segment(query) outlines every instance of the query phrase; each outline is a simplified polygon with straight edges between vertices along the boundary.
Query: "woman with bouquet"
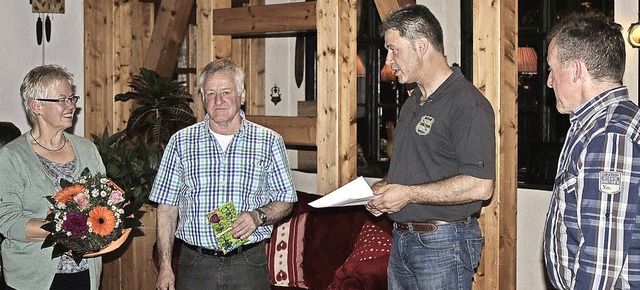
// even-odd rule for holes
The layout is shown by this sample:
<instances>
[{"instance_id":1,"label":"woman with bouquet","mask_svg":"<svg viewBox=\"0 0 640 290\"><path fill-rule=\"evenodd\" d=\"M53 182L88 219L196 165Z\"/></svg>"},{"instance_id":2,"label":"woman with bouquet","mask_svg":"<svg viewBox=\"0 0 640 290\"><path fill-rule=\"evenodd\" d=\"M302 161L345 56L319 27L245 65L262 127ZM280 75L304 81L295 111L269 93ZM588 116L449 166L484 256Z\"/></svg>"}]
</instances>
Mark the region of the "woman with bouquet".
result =
<instances>
[{"instance_id":1,"label":"woman with bouquet","mask_svg":"<svg viewBox=\"0 0 640 290\"><path fill-rule=\"evenodd\" d=\"M60 179L75 181L87 167L92 173L104 173L105 169L95 144L84 138L63 131L72 127L78 99L73 90L73 76L64 68L54 65L43 65L33 69L26 75L20 88L20 93L24 107L32 129L0 149L0 231L6 238L1 244L4 276L9 289L98 289L102 266L101 257L83 259L79 264L66 254L52 260L52 247L41 248L45 237L50 233L40 228L45 222L50 203L45 197L53 195L61 189Z\"/></svg>"}]
</instances>

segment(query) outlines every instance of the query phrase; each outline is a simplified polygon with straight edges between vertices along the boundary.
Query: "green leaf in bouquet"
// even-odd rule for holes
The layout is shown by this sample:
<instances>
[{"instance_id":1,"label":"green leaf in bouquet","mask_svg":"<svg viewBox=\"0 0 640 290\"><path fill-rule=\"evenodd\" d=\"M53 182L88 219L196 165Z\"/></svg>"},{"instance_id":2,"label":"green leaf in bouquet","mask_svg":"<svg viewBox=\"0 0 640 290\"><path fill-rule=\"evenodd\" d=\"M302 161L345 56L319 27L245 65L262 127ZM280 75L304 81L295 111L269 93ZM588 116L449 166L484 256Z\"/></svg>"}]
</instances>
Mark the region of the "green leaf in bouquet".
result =
<instances>
[{"instance_id":1,"label":"green leaf in bouquet","mask_svg":"<svg viewBox=\"0 0 640 290\"><path fill-rule=\"evenodd\" d=\"M55 232L55 223L53 222L49 222L44 224L40 228L49 232ZM48 235L47 238L48 238L52 235Z\"/></svg>"},{"instance_id":2,"label":"green leaf in bouquet","mask_svg":"<svg viewBox=\"0 0 640 290\"><path fill-rule=\"evenodd\" d=\"M53 246L55 244L55 240L54 235L50 234L46 236L41 247L41 249L42 249ZM50 230L44 229L48 231Z\"/></svg>"},{"instance_id":3,"label":"green leaf in bouquet","mask_svg":"<svg viewBox=\"0 0 640 290\"><path fill-rule=\"evenodd\" d=\"M45 218L46 221L53 221L55 216L55 212L51 211L52 212L49 212L47 216Z\"/></svg>"},{"instance_id":4,"label":"green leaf in bouquet","mask_svg":"<svg viewBox=\"0 0 640 290\"><path fill-rule=\"evenodd\" d=\"M142 206L143 205L143 201L141 200L134 200L123 208L124 212L124 216L130 216L136 214Z\"/></svg>"},{"instance_id":5,"label":"green leaf in bouquet","mask_svg":"<svg viewBox=\"0 0 640 290\"><path fill-rule=\"evenodd\" d=\"M91 175L91 173L88 167L85 167L81 174L81 176L87 176L87 177Z\"/></svg>"},{"instance_id":6,"label":"green leaf in bouquet","mask_svg":"<svg viewBox=\"0 0 640 290\"><path fill-rule=\"evenodd\" d=\"M77 265L79 265L81 261L82 261L84 257L84 253L79 252L75 251L72 251L72 257L74 261L75 261Z\"/></svg>"},{"instance_id":7,"label":"green leaf in bouquet","mask_svg":"<svg viewBox=\"0 0 640 290\"><path fill-rule=\"evenodd\" d=\"M60 179L60 184L61 188L66 188L71 186L75 184L74 183L65 179Z\"/></svg>"},{"instance_id":8,"label":"green leaf in bouquet","mask_svg":"<svg viewBox=\"0 0 640 290\"><path fill-rule=\"evenodd\" d=\"M123 228L134 228L142 226L142 224L138 219L132 218L125 218L123 222Z\"/></svg>"},{"instance_id":9,"label":"green leaf in bouquet","mask_svg":"<svg viewBox=\"0 0 640 290\"><path fill-rule=\"evenodd\" d=\"M53 196L45 196L46 199L53 205L57 204L56 203L55 198L54 200Z\"/></svg>"},{"instance_id":10,"label":"green leaf in bouquet","mask_svg":"<svg viewBox=\"0 0 640 290\"><path fill-rule=\"evenodd\" d=\"M53 248L52 255L52 259L55 258L62 256L64 254L69 251L69 249L61 244L60 243L56 243Z\"/></svg>"}]
</instances>

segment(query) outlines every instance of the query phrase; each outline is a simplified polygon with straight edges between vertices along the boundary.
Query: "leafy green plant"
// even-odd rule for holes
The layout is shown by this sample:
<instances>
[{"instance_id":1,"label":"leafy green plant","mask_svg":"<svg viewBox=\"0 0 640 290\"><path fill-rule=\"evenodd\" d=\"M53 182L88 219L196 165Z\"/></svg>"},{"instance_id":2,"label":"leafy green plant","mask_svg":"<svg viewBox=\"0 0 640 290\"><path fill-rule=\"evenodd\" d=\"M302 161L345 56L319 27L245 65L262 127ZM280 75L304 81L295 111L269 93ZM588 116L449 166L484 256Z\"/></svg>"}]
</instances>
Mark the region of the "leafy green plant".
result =
<instances>
[{"instance_id":1,"label":"leafy green plant","mask_svg":"<svg viewBox=\"0 0 640 290\"><path fill-rule=\"evenodd\" d=\"M125 131L127 139L138 139L146 143L154 143L165 147L170 137L177 131L196 122L196 118L189 104L193 99L182 82L160 76L155 71L141 67L139 75L133 76L132 81L128 84L132 91L115 95L115 101L127 101L133 99L137 105L130 114Z\"/></svg>"},{"instance_id":2,"label":"leafy green plant","mask_svg":"<svg viewBox=\"0 0 640 290\"><path fill-rule=\"evenodd\" d=\"M101 156L106 169L107 176L122 188L127 194L131 194L134 198L134 202L140 202L147 203L156 173L163 154L163 148L155 143L135 142L123 138L124 132L120 131L110 135L106 127L101 137L93 134L92 135L94 142Z\"/></svg>"}]
</instances>

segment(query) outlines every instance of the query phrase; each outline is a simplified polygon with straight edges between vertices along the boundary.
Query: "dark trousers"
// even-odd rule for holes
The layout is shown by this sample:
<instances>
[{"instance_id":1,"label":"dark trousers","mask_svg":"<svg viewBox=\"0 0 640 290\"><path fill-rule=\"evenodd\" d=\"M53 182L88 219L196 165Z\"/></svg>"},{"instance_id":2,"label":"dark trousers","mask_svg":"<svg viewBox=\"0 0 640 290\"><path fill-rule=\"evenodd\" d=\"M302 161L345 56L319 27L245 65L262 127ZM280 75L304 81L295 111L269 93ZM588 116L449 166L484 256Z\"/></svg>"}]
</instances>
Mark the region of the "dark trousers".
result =
<instances>
[{"instance_id":1,"label":"dark trousers","mask_svg":"<svg viewBox=\"0 0 640 290\"><path fill-rule=\"evenodd\" d=\"M217 290L232 289L255 290L270 289L269 273L264 244L259 245L244 251L226 256L218 256L206 255L196 251L184 245L182 247L179 262L179 275L176 289L181 290Z\"/></svg>"},{"instance_id":2,"label":"dark trousers","mask_svg":"<svg viewBox=\"0 0 640 290\"><path fill-rule=\"evenodd\" d=\"M58 273L55 276L51 286L50 290L90 290L90 282L89 269L81 272L64 274ZM6 289L11 290L17 290L11 287L7 286L6 285Z\"/></svg>"}]
</instances>

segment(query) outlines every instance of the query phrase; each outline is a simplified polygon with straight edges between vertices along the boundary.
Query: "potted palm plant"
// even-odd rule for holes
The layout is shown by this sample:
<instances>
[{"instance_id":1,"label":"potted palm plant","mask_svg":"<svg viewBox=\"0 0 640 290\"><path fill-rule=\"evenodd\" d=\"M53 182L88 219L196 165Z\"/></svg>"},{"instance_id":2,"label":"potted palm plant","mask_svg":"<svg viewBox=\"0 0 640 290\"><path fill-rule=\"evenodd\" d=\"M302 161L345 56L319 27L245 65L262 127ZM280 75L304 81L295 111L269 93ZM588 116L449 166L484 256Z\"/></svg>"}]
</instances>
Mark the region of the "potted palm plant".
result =
<instances>
[{"instance_id":1,"label":"potted palm plant","mask_svg":"<svg viewBox=\"0 0 640 290\"><path fill-rule=\"evenodd\" d=\"M128 139L137 139L141 142L158 144L164 148L171 136L178 130L195 123L196 119L189 103L193 102L192 96L188 92L183 82L159 76L155 71L141 67L139 75L135 75L129 85L133 91L115 95L115 101L126 101L134 99L136 107L130 114L124 136Z\"/></svg>"}]
</instances>

